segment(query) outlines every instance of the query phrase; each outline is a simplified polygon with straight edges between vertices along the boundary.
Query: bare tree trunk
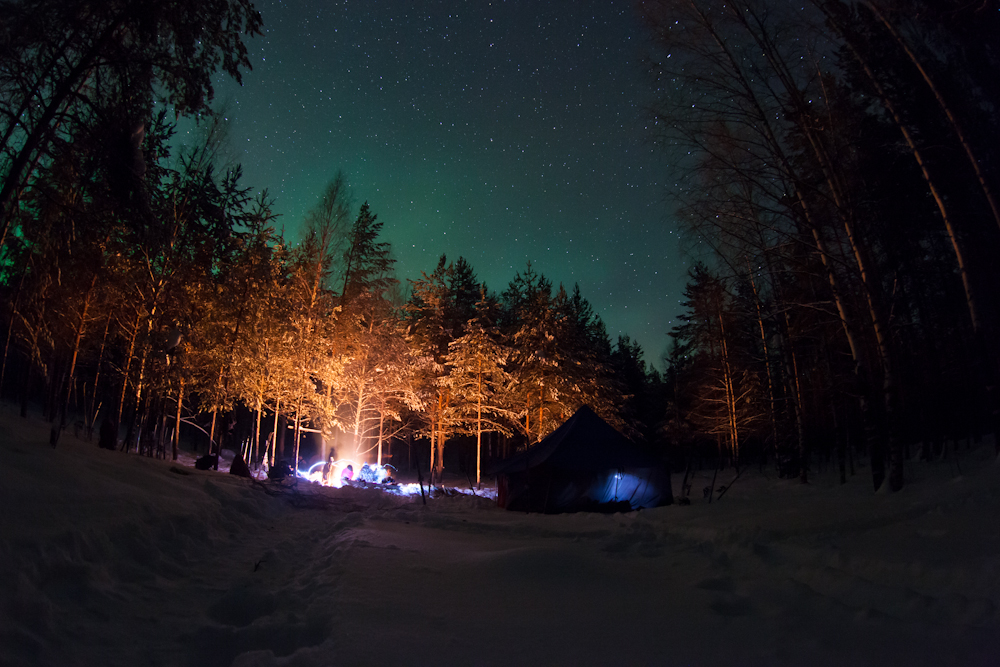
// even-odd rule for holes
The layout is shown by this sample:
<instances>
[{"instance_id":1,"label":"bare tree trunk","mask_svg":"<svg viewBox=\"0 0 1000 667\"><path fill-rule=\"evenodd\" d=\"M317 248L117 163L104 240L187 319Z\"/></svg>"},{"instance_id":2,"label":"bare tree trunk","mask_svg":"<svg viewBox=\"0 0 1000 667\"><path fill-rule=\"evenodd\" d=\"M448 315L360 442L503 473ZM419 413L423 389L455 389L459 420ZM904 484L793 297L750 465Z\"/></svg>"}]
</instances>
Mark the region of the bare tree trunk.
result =
<instances>
[{"instance_id":1,"label":"bare tree trunk","mask_svg":"<svg viewBox=\"0 0 1000 667\"><path fill-rule=\"evenodd\" d=\"M382 447L384 428L384 413L380 411L379 414L379 431L377 447L377 465L382 466Z\"/></svg>"},{"instance_id":2,"label":"bare tree trunk","mask_svg":"<svg viewBox=\"0 0 1000 667\"><path fill-rule=\"evenodd\" d=\"M300 436L301 434L301 413L302 397L300 396L296 408L294 432L294 458L293 469L297 478L299 467Z\"/></svg>"},{"instance_id":3,"label":"bare tree trunk","mask_svg":"<svg viewBox=\"0 0 1000 667\"><path fill-rule=\"evenodd\" d=\"M759 330L767 375L769 404L769 410L772 432L772 445L776 451L778 436L775 389L770 359L770 352L765 331L760 297L751 266L749 256L745 256L750 284L753 292Z\"/></svg>"},{"instance_id":4,"label":"bare tree trunk","mask_svg":"<svg viewBox=\"0 0 1000 667\"><path fill-rule=\"evenodd\" d=\"M69 367L65 379L65 388L59 408L60 413L58 419L54 420L49 442L53 447L57 445L61 432L65 428L69 406L71 392L75 377L75 371L82 340L87 327L87 316L97 279L96 272L92 278L91 284L83 296L82 307L74 333L74 342Z\"/></svg>"},{"instance_id":5,"label":"bare tree trunk","mask_svg":"<svg viewBox=\"0 0 1000 667\"><path fill-rule=\"evenodd\" d=\"M980 161L975 155L970 142L966 139L962 126L946 102L940 91L919 59L902 36L879 8L872 2L865 0L864 4L871 10L893 37L897 43L920 73L945 115L963 149L986 199L996 224L1000 227L1000 209L980 166Z\"/></svg>"},{"instance_id":6,"label":"bare tree trunk","mask_svg":"<svg viewBox=\"0 0 1000 667\"><path fill-rule=\"evenodd\" d=\"M482 442L482 358L478 357L478 364L477 389L477 433L476 456L476 483L478 489L481 484L481 464Z\"/></svg>"},{"instance_id":7,"label":"bare tree trunk","mask_svg":"<svg viewBox=\"0 0 1000 667\"><path fill-rule=\"evenodd\" d=\"M803 415L803 400L798 360L794 347L789 345L789 355L792 365L792 374L795 397L793 408L795 412L795 418L800 469L799 474L801 483L808 484L809 456L804 432Z\"/></svg>"},{"instance_id":8,"label":"bare tree trunk","mask_svg":"<svg viewBox=\"0 0 1000 667\"><path fill-rule=\"evenodd\" d=\"M354 428L354 452L353 457L356 462L362 453L362 441L363 432L361 427L364 411L364 401L366 397L364 391L364 386L358 389L358 397L355 405Z\"/></svg>"},{"instance_id":9,"label":"bare tree trunk","mask_svg":"<svg viewBox=\"0 0 1000 667\"><path fill-rule=\"evenodd\" d=\"M16 306L12 305L12 310L8 326L3 355L2 363L0 363L0 396L2 396L3 383L6 373L6 368L9 354L10 342L11 341L16 309Z\"/></svg>"},{"instance_id":10,"label":"bare tree trunk","mask_svg":"<svg viewBox=\"0 0 1000 667\"><path fill-rule=\"evenodd\" d=\"M539 387L539 406L538 431L538 440L539 442L543 439L544 407L544 381Z\"/></svg>"},{"instance_id":11,"label":"bare tree trunk","mask_svg":"<svg viewBox=\"0 0 1000 667\"><path fill-rule=\"evenodd\" d=\"M221 451L218 451L215 445L215 436L214 438L217 415L217 409L213 407L212 414L212 419L209 433L208 452L209 456L213 454L213 452L217 455L221 455ZM217 462L215 468L217 471Z\"/></svg>"},{"instance_id":12,"label":"bare tree trunk","mask_svg":"<svg viewBox=\"0 0 1000 667\"><path fill-rule=\"evenodd\" d=\"M436 435L437 437L436 423L437 417L433 410L431 415L430 436L430 458L428 472L429 470L429 484L433 486L434 482L433 476L435 467L436 443Z\"/></svg>"},{"instance_id":13,"label":"bare tree trunk","mask_svg":"<svg viewBox=\"0 0 1000 667\"><path fill-rule=\"evenodd\" d=\"M260 433L262 412L262 398L260 394L258 394L256 402L256 410L253 440L252 457L252 461L257 462L259 454Z\"/></svg>"},{"instance_id":14,"label":"bare tree trunk","mask_svg":"<svg viewBox=\"0 0 1000 667\"><path fill-rule=\"evenodd\" d=\"M179 382L177 400L177 405L175 423L175 430L172 449L172 460L176 461L178 459L179 451L180 430L182 414L182 410L184 391L184 383L183 378L179 378Z\"/></svg>"},{"instance_id":15,"label":"bare tree trunk","mask_svg":"<svg viewBox=\"0 0 1000 667\"><path fill-rule=\"evenodd\" d=\"M30 358L26 360L26 361L23 373L24 376L22 386L20 409L20 414L21 418L27 418L27 408L29 397L30 385L32 377L32 371L33 365Z\"/></svg>"},{"instance_id":16,"label":"bare tree trunk","mask_svg":"<svg viewBox=\"0 0 1000 667\"><path fill-rule=\"evenodd\" d=\"M943 197L938 190L920 150L888 94L864 57L855 47L851 39L840 30L840 26L831 19L830 24L836 27L845 43L875 89L881 101L904 138L918 166L945 225L946 233L952 246L963 287L971 320L974 330L978 332L981 328L981 322L967 269L963 250L953 227L951 218Z\"/></svg>"},{"instance_id":17,"label":"bare tree trunk","mask_svg":"<svg viewBox=\"0 0 1000 667\"><path fill-rule=\"evenodd\" d=\"M159 403L161 408L159 414L157 432L157 448L156 457L166 460L166 425L167 421L166 404L165 396Z\"/></svg>"},{"instance_id":18,"label":"bare tree trunk","mask_svg":"<svg viewBox=\"0 0 1000 667\"><path fill-rule=\"evenodd\" d=\"M122 372L122 385L117 408L115 423L116 428L120 424L122 417L124 406L124 402L127 391L128 379L134 357L135 344L138 333L139 325L141 314L137 312L135 321L133 325L129 340L128 349L126 357L126 365Z\"/></svg>"},{"instance_id":19,"label":"bare tree trunk","mask_svg":"<svg viewBox=\"0 0 1000 667\"><path fill-rule=\"evenodd\" d=\"M530 390L526 394L525 426L526 448L530 445L530 415L531 411L530 400Z\"/></svg>"},{"instance_id":20,"label":"bare tree trunk","mask_svg":"<svg viewBox=\"0 0 1000 667\"><path fill-rule=\"evenodd\" d=\"M20 270L21 275L17 289L11 301L11 308L6 339L5 342L2 363L0 366L0 397L2 397L2 392L8 358L9 350L16 316L18 312L17 307L19 299L27 273L22 267ZM2 250L2 243L0 243L0 250Z\"/></svg>"},{"instance_id":21,"label":"bare tree trunk","mask_svg":"<svg viewBox=\"0 0 1000 667\"><path fill-rule=\"evenodd\" d=\"M445 403L444 392L438 392L438 417L437 422L438 434L436 440L437 449L436 464L433 476L438 484L443 484L443 468L444 470L443 456L445 445L444 441L445 435L445 424L444 413Z\"/></svg>"},{"instance_id":22,"label":"bare tree trunk","mask_svg":"<svg viewBox=\"0 0 1000 667\"><path fill-rule=\"evenodd\" d=\"M280 410L280 399L276 399L276 404L274 420L273 435L273 441L272 445L270 466L273 467L275 463L276 459L278 443L279 414Z\"/></svg>"},{"instance_id":23,"label":"bare tree trunk","mask_svg":"<svg viewBox=\"0 0 1000 667\"><path fill-rule=\"evenodd\" d=\"M739 442L738 424L736 410L735 390L733 374L728 353L728 346L721 308L717 312L720 328L720 337L723 368L723 375L728 417L727 428L732 449L732 454L735 466L738 468Z\"/></svg>"},{"instance_id":24,"label":"bare tree trunk","mask_svg":"<svg viewBox=\"0 0 1000 667\"><path fill-rule=\"evenodd\" d=\"M866 60L855 47L851 39L841 33L845 43L875 89L882 103L904 138L919 168L944 224L947 235L952 246L966 298L967 306L974 331L978 334L982 329L978 308L968 272L963 249L953 226L951 217L943 197L939 191L920 150L888 94ZM891 366L886 358L886 365L883 369L883 397L887 419L887 431L885 435L889 438L890 462L890 489L894 491L899 490L903 484L903 455L901 445L895 439L893 420L897 398ZM883 344L880 338L880 349Z\"/></svg>"},{"instance_id":25,"label":"bare tree trunk","mask_svg":"<svg viewBox=\"0 0 1000 667\"><path fill-rule=\"evenodd\" d=\"M96 400L99 389L99 384L106 346L107 337L112 317L111 312L109 311L104 330L101 343L99 350L90 405L87 409L87 425L88 439L91 437L94 425L97 417Z\"/></svg>"},{"instance_id":26,"label":"bare tree trunk","mask_svg":"<svg viewBox=\"0 0 1000 667\"><path fill-rule=\"evenodd\" d=\"M45 408L44 412L46 420L50 422L54 421L56 417L56 405L58 401L57 395L62 384L56 380L59 370L60 364L55 358L48 366L46 377L46 388Z\"/></svg>"},{"instance_id":27,"label":"bare tree trunk","mask_svg":"<svg viewBox=\"0 0 1000 667\"><path fill-rule=\"evenodd\" d=\"M857 378L862 384L861 371L862 359L850 324L850 320L830 257L819 231L820 227L814 217L796 176L797 172L782 148L782 142L778 140L768 120L771 116L760 102L751 81L747 80L741 65L741 59L730 49L725 38L717 33L712 20L691 1L690 6L703 26L716 44L723 58L730 63L738 84L755 111L759 120L759 129L766 144L789 179L794 193L794 200L799 206L811 234L827 278L844 334L851 352ZM786 74L788 68L777 58L770 45L761 44L765 57L769 59L777 75ZM739 21L746 24L750 17L730 6L731 14ZM754 30L749 29L750 34L759 37ZM795 86L790 86L789 93L795 92Z\"/></svg>"},{"instance_id":28,"label":"bare tree trunk","mask_svg":"<svg viewBox=\"0 0 1000 667\"><path fill-rule=\"evenodd\" d=\"M837 410L835 405L831 405L831 416L834 425L835 445L837 448L838 462L839 480L841 485L846 484L847 480L846 462L847 458L846 447L845 430L841 425L841 421L838 417Z\"/></svg>"}]
</instances>

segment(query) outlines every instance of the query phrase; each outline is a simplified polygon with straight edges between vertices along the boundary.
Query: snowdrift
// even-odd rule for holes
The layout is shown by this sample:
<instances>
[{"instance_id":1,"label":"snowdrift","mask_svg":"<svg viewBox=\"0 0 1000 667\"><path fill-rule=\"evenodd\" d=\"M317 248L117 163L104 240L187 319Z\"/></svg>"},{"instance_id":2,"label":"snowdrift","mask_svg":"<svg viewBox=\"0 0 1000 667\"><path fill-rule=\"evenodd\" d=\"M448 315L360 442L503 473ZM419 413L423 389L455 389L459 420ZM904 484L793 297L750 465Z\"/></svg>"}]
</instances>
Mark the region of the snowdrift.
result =
<instances>
[{"instance_id":1,"label":"snowdrift","mask_svg":"<svg viewBox=\"0 0 1000 667\"><path fill-rule=\"evenodd\" d=\"M321 489L302 484L294 494L228 475L98 449L67 434L56 450L48 446L46 424L18 418L7 405L0 408L0 665L104 665L221 666L422 665L996 665L1000 659L1000 473L991 445L959 450L959 462L907 463L907 485L901 493L872 495L866 469L841 487L821 471L807 487L758 470L746 471L721 500L621 514L528 515L500 510L491 501L463 494L428 501L366 489Z\"/></svg>"}]
</instances>

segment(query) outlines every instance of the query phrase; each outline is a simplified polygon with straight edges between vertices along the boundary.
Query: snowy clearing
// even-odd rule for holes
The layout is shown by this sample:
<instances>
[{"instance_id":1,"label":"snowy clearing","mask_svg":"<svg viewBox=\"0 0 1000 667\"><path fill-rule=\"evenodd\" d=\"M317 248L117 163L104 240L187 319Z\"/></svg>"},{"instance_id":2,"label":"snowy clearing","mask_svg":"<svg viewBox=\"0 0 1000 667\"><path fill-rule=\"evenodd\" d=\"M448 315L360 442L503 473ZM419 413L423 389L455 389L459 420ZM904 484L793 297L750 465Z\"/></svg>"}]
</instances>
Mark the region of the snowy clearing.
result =
<instances>
[{"instance_id":1,"label":"snowy clearing","mask_svg":"<svg viewBox=\"0 0 1000 667\"><path fill-rule=\"evenodd\" d=\"M991 443L960 451L956 462L907 463L907 487L896 495L871 494L867 468L839 487L831 472L806 487L754 469L745 473L721 501L622 514L527 515L498 510L491 501L466 495L429 500L355 488L323 489L305 484L285 492L232 476L100 449L67 433L56 450L48 446L48 425L0 407L0 504L0 665L124 665L203 666L440 665L994 665L1000 662L1000 476Z\"/></svg>"}]
</instances>

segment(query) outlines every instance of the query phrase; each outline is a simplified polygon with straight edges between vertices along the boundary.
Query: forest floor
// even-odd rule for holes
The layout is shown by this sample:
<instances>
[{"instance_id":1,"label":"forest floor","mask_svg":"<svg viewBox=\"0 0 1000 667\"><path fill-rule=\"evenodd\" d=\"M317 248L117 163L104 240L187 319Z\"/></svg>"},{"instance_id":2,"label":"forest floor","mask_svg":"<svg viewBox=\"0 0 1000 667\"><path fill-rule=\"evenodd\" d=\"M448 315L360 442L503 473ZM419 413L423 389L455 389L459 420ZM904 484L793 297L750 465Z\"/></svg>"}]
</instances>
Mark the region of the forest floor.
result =
<instances>
[{"instance_id":1,"label":"forest floor","mask_svg":"<svg viewBox=\"0 0 1000 667\"><path fill-rule=\"evenodd\" d=\"M0 405L0 665L312 667L330 665L805 665L1000 665L1000 471L991 442L958 451L958 460L907 463L904 490L874 495L865 470L839 486L835 469L816 474L808 486L777 478L770 470L747 469L721 500L673 506L624 514L531 515L501 511L489 499L460 495L422 499L357 488L329 489L303 483L292 489L98 448L67 433L55 450L48 445L48 425ZM697 491L709 483L704 475L692 484ZM735 473L724 470L719 481L726 484Z\"/></svg>"}]
</instances>

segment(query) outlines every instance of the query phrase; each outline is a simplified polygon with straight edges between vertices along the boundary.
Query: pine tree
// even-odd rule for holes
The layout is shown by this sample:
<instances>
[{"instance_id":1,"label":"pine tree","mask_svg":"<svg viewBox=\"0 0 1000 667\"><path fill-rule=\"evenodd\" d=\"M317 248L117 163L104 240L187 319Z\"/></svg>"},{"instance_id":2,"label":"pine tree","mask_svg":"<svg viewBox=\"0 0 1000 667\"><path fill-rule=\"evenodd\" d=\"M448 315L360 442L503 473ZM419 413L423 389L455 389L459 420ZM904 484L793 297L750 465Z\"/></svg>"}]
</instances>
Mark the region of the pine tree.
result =
<instances>
[{"instance_id":1,"label":"pine tree","mask_svg":"<svg viewBox=\"0 0 1000 667\"><path fill-rule=\"evenodd\" d=\"M330 347L331 363L337 374L329 379L336 423L341 430L352 436L355 456L364 457L374 449L378 450L377 458L381 459L386 418L399 423L404 408L419 403L409 383L413 368L408 359L409 352L400 325L398 315L388 297L397 282L392 273L391 245L377 240L382 226L365 202L348 236L348 246L344 253L343 286L339 301L338 323ZM374 433L378 433L373 446L367 445Z\"/></svg>"},{"instance_id":2,"label":"pine tree","mask_svg":"<svg viewBox=\"0 0 1000 667\"><path fill-rule=\"evenodd\" d=\"M722 282L699 264L691 270L691 281L685 291L686 301L682 304L689 312L680 317L683 323L674 329L674 338L683 343L691 358L686 389L691 392L692 400L688 418L703 434L718 439L720 459L728 454L735 465L739 465L741 444L760 430L766 416L759 375L751 360L751 338L746 334L749 318L734 307L734 301Z\"/></svg>"},{"instance_id":3,"label":"pine tree","mask_svg":"<svg viewBox=\"0 0 1000 667\"><path fill-rule=\"evenodd\" d=\"M391 256L390 243L379 242L378 238L383 225L371 211L366 201L362 206L349 234L348 246L344 253L344 266L343 287L341 293L341 304L346 305L363 293L371 293L383 298L392 285L396 282L392 274L395 261Z\"/></svg>"},{"instance_id":4,"label":"pine tree","mask_svg":"<svg viewBox=\"0 0 1000 667\"><path fill-rule=\"evenodd\" d=\"M251 67L243 37L260 33L262 19L249 0L204 0L184 2L117 0L95 4L79 0L32 0L0 4L0 223L0 248L4 247L20 196L49 165L55 145L81 132L81 124L91 126L101 119L90 112L101 107L110 90L136 101L129 113L113 117L117 139L106 148L120 156L124 165L132 163L156 97L183 114L205 111L213 93L212 77L219 69L239 81L242 71Z\"/></svg>"},{"instance_id":5,"label":"pine tree","mask_svg":"<svg viewBox=\"0 0 1000 667\"><path fill-rule=\"evenodd\" d=\"M442 256L431 275L423 273L421 279L410 281L411 297L405 308L408 340L417 362L418 375L417 384L428 418L422 430L430 439L431 459L430 463L431 483L440 482L444 468L443 460L445 441L457 424L457 415L447 379L451 369L447 363L448 346L451 341L455 323L453 319L453 300L448 281L453 272L453 266L447 264L446 256Z\"/></svg>"},{"instance_id":6,"label":"pine tree","mask_svg":"<svg viewBox=\"0 0 1000 667\"><path fill-rule=\"evenodd\" d=\"M511 379L505 368L511 352L501 341L499 330L494 323L498 310L496 300L488 297L483 286L473 317L466 323L464 335L450 342L446 363L451 369L450 374L442 378L455 404L460 428L463 432L476 435L476 485L480 483L482 451L482 437L484 432L497 432L510 435L508 424L513 422L513 414L507 407L509 400L507 394Z\"/></svg>"},{"instance_id":7,"label":"pine tree","mask_svg":"<svg viewBox=\"0 0 1000 667\"><path fill-rule=\"evenodd\" d=\"M561 284L554 296L550 282L529 265L525 272L517 274L503 294L504 312L500 320L513 352L507 367L513 378L513 400L521 406L517 411L521 420L520 428L530 444L539 441L583 405L588 405L616 428L626 427L620 416L622 397L620 385L615 381L609 366L610 344L603 324L576 287L571 297Z\"/></svg>"}]
</instances>

